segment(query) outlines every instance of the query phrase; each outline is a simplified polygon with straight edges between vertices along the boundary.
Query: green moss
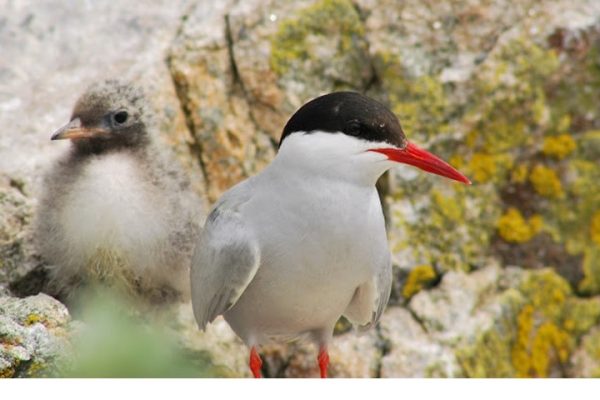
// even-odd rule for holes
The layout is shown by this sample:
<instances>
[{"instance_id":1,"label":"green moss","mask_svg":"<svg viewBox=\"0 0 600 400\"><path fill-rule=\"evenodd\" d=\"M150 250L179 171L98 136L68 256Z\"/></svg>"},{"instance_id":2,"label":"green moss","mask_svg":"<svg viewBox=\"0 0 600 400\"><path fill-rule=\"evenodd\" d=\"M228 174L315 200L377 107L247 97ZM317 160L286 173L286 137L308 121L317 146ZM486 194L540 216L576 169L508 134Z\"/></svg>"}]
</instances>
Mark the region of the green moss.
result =
<instances>
[{"instance_id":1,"label":"green moss","mask_svg":"<svg viewBox=\"0 0 600 400\"><path fill-rule=\"evenodd\" d=\"M356 10L351 1L347 0L321 0L299 12L297 16L281 21L277 32L271 41L270 65L273 71L280 75L284 74L298 63L306 59L313 58L314 54L310 41L310 37L340 38L337 47L337 55L331 55L331 58L354 52L357 45L357 40L364 35L364 27Z\"/></svg>"}]
</instances>

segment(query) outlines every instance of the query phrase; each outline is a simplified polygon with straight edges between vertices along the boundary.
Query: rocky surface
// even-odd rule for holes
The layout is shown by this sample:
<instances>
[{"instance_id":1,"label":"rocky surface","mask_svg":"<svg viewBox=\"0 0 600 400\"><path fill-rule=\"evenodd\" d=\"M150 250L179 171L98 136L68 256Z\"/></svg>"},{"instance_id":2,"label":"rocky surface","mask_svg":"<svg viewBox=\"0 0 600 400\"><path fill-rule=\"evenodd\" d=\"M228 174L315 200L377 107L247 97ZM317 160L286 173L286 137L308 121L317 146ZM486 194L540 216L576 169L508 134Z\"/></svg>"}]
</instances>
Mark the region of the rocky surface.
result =
<instances>
[{"instance_id":1,"label":"rocky surface","mask_svg":"<svg viewBox=\"0 0 600 400\"><path fill-rule=\"evenodd\" d=\"M32 214L31 199L25 189L23 182L0 173L0 296L9 294L8 284L23 275L30 269L33 258L33 251L31 243L31 236L28 229Z\"/></svg>"},{"instance_id":2,"label":"rocky surface","mask_svg":"<svg viewBox=\"0 0 600 400\"><path fill-rule=\"evenodd\" d=\"M30 272L39 262L30 246L28 227L36 202L40 174L66 145L47 140L52 131L67 121L74 100L92 80L121 75L139 82L154 101L157 119L157 139L174 150L208 205L228 187L260 170L275 155L280 131L288 116L306 100L331 90L360 90L388 104L399 117L409 138L449 160L475 182L470 188L455 185L399 166L383 183L396 273L392 303L377 328L361 336L341 329L331 348L332 376L388 377L599 376L600 255L600 164L600 5L597 1L463 0L459 2L346 0L154 1L141 6L135 1L79 3L67 6L60 1L0 1L0 125L5 131L0 136L0 296L9 294L8 284ZM31 366L48 365L65 353L70 323L67 316L55 324L35 323L27 325L22 313L31 302L49 322L60 306L45 296L22 299L3 297L0 301L0 370L4 376L46 374ZM196 330L188 304L171 319L172 336L192 355L206 354L225 376L249 376L246 366L247 351L221 319L202 334ZM306 344L264 347L265 372L269 377L316 376L315 349ZM2 332L16 332L17 342Z\"/></svg>"},{"instance_id":3,"label":"rocky surface","mask_svg":"<svg viewBox=\"0 0 600 400\"><path fill-rule=\"evenodd\" d=\"M69 313L65 306L47 295L39 294L39 295L22 299L10 297L0 297L0 377L38 377L54 374L58 365L71 356L70 333L72 327Z\"/></svg>"}]
</instances>

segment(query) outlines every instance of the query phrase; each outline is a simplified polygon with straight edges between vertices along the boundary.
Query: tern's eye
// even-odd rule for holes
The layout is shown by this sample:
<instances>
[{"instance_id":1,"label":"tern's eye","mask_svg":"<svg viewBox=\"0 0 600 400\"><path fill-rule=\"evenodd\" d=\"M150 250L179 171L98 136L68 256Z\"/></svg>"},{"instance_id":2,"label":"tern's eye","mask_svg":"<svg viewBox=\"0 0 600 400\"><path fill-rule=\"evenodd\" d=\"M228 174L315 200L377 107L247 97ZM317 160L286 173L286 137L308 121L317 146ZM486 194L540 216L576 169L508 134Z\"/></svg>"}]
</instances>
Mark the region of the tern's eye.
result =
<instances>
[{"instance_id":1,"label":"tern's eye","mask_svg":"<svg viewBox=\"0 0 600 400\"><path fill-rule=\"evenodd\" d=\"M125 123L128 119L129 115L128 115L127 111L120 111L114 114L113 115L113 120L116 126L117 125L121 125Z\"/></svg>"}]
</instances>

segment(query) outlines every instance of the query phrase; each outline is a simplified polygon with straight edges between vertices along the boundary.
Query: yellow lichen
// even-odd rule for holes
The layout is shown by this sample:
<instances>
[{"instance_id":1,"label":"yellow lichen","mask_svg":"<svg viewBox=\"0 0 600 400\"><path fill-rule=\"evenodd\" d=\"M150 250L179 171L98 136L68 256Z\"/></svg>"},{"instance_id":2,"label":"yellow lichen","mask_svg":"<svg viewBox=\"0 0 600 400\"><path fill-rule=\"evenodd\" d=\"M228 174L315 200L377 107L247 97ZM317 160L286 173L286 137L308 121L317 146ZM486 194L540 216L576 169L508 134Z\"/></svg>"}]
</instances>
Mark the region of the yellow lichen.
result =
<instances>
[{"instance_id":1,"label":"yellow lichen","mask_svg":"<svg viewBox=\"0 0 600 400\"><path fill-rule=\"evenodd\" d=\"M436 279L437 275L433 267L429 265L421 265L413 268L409 275L407 280L403 288L402 293L407 300L413 296L434 280Z\"/></svg>"},{"instance_id":2,"label":"yellow lichen","mask_svg":"<svg viewBox=\"0 0 600 400\"><path fill-rule=\"evenodd\" d=\"M455 196L447 196L436 190L433 190L431 196L436 211L439 212L439 217L443 218L444 221L452 223L458 223L462 221L463 215L463 210L462 205L459 199ZM442 221L436 221L442 223Z\"/></svg>"},{"instance_id":3,"label":"yellow lichen","mask_svg":"<svg viewBox=\"0 0 600 400\"><path fill-rule=\"evenodd\" d=\"M469 170L471 171L473 179L478 182L483 183L490 181L497 173L497 166L493 155L478 153L473 155L469 164Z\"/></svg>"},{"instance_id":4,"label":"yellow lichen","mask_svg":"<svg viewBox=\"0 0 600 400\"><path fill-rule=\"evenodd\" d=\"M572 153L576 148L576 142L571 136L567 134L562 135L547 137L544 140L542 151L545 155L553 157L560 160L564 158L568 155Z\"/></svg>"},{"instance_id":5,"label":"yellow lichen","mask_svg":"<svg viewBox=\"0 0 600 400\"><path fill-rule=\"evenodd\" d=\"M515 183L522 183L526 182L528 175L528 169L527 165L522 164L517 166L513 170L511 176L511 180Z\"/></svg>"},{"instance_id":6,"label":"yellow lichen","mask_svg":"<svg viewBox=\"0 0 600 400\"><path fill-rule=\"evenodd\" d=\"M583 299L573 296L570 284L551 269L528 272L518 286L507 290L501 296L498 303L507 311L498 318L491 329L483 331L477 338L475 343L457 349L456 355L465 375L471 377L538 377L562 375L577 339L597 326L600 316L600 298Z\"/></svg>"},{"instance_id":7,"label":"yellow lichen","mask_svg":"<svg viewBox=\"0 0 600 400\"><path fill-rule=\"evenodd\" d=\"M545 270L532 275L521 284L521 291L529 301L520 310L516 319L517 335L511 350L511 360L518 377L545 377L549 375L553 365L562 365L568 360L572 346L572 341L567 331L560 326L575 325L579 322L575 321L568 322L568 317L578 318L572 311L574 305L566 300L571 293L569 284L551 270ZM595 320L598 316L590 318Z\"/></svg>"},{"instance_id":8,"label":"yellow lichen","mask_svg":"<svg viewBox=\"0 0 600 400\"><path fill-rule=\"evenodd\" d=\"M505 153L500 153L492 154L484 152L479 152L472 155L466 170L475 181L481 183L486 183L505 176L506 172L512 168L514 161L512 155Z\"/></svg>"},{"instance_id":9,"label":"yellow lichen","mask_svg":"<svg viewBox=\"0 0 600 400\"><path fill-rule=\"evenodd\" d=\"M592 241L596 243L599 247L600 245L600 210L599 210L597 211L596 211L592 218L592 220L590 226L590 234Z\"/></svg>"},{"instance_id":10,"label":"yellow lichen","mask_svg":"<svg viewBox=\"0 0 600 400\"><path fill-rule=\"evenodd\" d=\"M563 364L568 360L571 349L569 337L568 333L557 327L554 323L547 321L543 323L536 329L534 319L534 309L531 305L527 305L522 309L517 318L517 339L512 350L512 362L515 368L517 377L547 377L549 374L550 366L554 363L558 363Z\"/></svg>"},{"instance_id":11,"label":"yellow lichen","mask_svg":"<svg viewBox=\"0 0 600 400\"><path fill-rule=\"evenodd\" d=\"M600 313L600 298L581 298L573 297L567 299L565 306L568 311L569 312L565 313L566 317L563 323L564 329L578 336L587 332L599 323Z\"/></svg>"},{"instance_id":12,"label":"yellow lichen","mask_svg":"<svg viewBox=\"0 0 600 400\"><path fill-rule=\"evenodd\" d=\"M364 35L364 27L356 10L351 1L347 0L321 0L300 11L296 17L284 20L280 24L277 32L271 42L271 52L270 63L272 70L281 75L287 72L293 65L294 61L308 59L312 53L308 38L310 36L320 36L332 38L339 34L340 38L338 45L338 55L343 55L351 52L357 42L356 38Z\"/></svg>"},{"instance_id":13,"label":"yellow lichen","mask_svg":"<svg viewBox=\"0 0 600 400\"><path fill-rule=\"evenodd\" d=\"M535 215L527 220L523 217L518 209L514 208L509 208L505 214L501 216L498 222L498 230L499 234L505 241L513 243L523 243L530 240L540 231L543 224L543 220L541 216Z\"/></svg>"},{"instance_id":14,"label":"yellow lichen","mask_svg":"<svg viewBox=\"0 0 600 400\"><path fill-rule=\"evenodd\" d=\"M542 196L553 198L563 197L563 191L561 182L555 171L542 165L536 165L533 169L530 175L530 180L536 192Z\"/></svg>"},{"instance_id":15,"label":"yellow lichen","mask_svg":"<svg viewBox=\"0 0 600 400\"><path fill-rule=\"evenodd\" d=\"M43 317L39 315L34 313L29 313L31 314L28 314L24 322L25 327L26 326L29 326L38 323L44 323L44 321L45 321Z\"/></svg>"},{"instance_id":16,"label":"yellow lichen","mask_svg":"<svg viewBox=\"0 0 600 400\"><path fill-rule=\"evenodd\" d=\"M583 263L582 267L584 274L584 278L579 283L578 288L582 293L589 294L595 294L600 292L600 246L592 245L585 247L583 251Z\"/></svg>"},{"instance_id":17,"label":"yellow lichen","mask_svg":"<svg viewBox=\"0 0 600 400\"><path fill-rule=\"evenodd\" d=\"M389 95L388 99L391 109L401 122L404 131L409 132L413 135L421 135L426 142L429 138L448 132L447 114L451 104L448 100L444 84L437 76L429 75L412 75L403 64L401 58L398 54L389 52L378 52L374 62L377 73L384 83Z\"/></svg>"},{"instance_id":18,"label":"yellow lichen","mask_svg":"<svg viewBox=\"0 0 600 400\"><path fill-rule=\"evenodd\" d=\"M536 376L544 377L548 375L549 366L553 357L556 357L556 361L562 364L567 361L570 353L569 335L551 322L545 322L539 328L531 344L531 357L533 370Z\"/></svg>"},{"instance_id":19,"label":"yellow lichen","mask_svg":"<svg viewBox=\"0 0 600 400\"><path fill-rule=\"evenodd\" d=\"M517 316L517 338L511 352L512 363L515 368L517 375L521 377L529 375L531 367L530 358L527 349L529 346L530 338L533 327L533 314L534 310L531 305L525 305Z\"/></svg>"}]
</instances>

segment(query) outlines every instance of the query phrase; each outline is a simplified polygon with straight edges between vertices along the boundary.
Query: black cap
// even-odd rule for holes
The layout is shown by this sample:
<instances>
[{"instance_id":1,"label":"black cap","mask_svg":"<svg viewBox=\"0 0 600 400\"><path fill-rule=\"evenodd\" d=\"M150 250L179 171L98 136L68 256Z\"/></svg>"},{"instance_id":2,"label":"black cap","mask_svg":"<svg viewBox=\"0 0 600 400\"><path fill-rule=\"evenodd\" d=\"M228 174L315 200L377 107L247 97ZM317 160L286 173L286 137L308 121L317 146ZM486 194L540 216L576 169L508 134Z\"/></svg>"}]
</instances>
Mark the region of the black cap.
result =
<instances>
[{"instance_id":1,"label":"black cap","mask_svg":"<svg viewBox=\"0 0 600 400\"><path fill-rule=\"evenodd\" d=\"M301 107L288 121L283 131L279 145L292 133L302 131L308 134L315 131L334 133L339 132L368 141L377 142L385 142L399 148L404 148L407 142L404 133L396 116L384 105L368 97L356 92L335 92L318 97L310 101Z\"/></svg>"}]
</instances>

